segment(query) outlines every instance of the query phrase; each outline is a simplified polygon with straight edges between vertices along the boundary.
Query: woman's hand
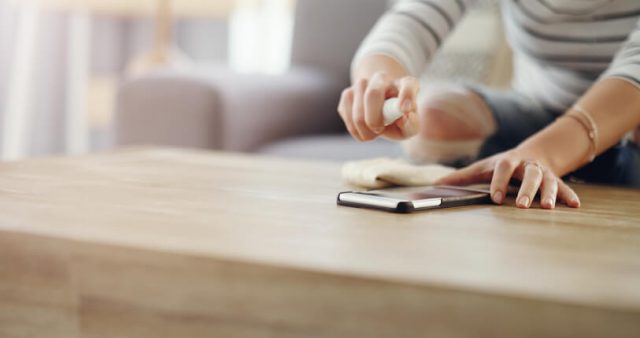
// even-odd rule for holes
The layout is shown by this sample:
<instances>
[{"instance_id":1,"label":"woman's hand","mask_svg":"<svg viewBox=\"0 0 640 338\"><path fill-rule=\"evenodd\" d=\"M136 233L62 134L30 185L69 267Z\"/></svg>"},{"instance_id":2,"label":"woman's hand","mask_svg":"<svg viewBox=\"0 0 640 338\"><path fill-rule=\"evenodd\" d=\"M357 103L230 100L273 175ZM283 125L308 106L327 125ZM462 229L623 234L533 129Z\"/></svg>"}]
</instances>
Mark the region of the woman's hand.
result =
<instances>
[{"instance_id":1,"label":"woman's hand","mask_svg":"<svg viewBox=\"0 0 640 338\"><path fill-rule=\"evenodd\" d=\"M369 141L381 135L391 139L400 140L408 138L417 133L418 123L416 98L419 90L419 82L415 77L407 76L394 80L384 72L375 72L369 79L363 78L356 80L352 86L346 89L342 93L338 107L338 111L350 134L359 141ZM383 109L384 101L392 97L399 97L400 108L404 115L390 126L384 126Z\"/></svg>"},{"instance_id":2,"label":"woman's hand","mask_svg":"<svg viewBox=\"0 0 640 338\"><path fill-rule=\"evenodd\" d=\"M516 206L520 208L529 208L539 190L542 209L551 209L555 207L556 199L560 200L570 207L578 208L581 204L576 193L548 168L541 163L525 156L516 149L514 149L479 161L438 180L437 184L456 185L465 185L477 183L490 182L490 191L493 202L497 204L502 204L504 200L510 180L514 178L522 182L516 199Z\"/></svg>"}]
</instances>

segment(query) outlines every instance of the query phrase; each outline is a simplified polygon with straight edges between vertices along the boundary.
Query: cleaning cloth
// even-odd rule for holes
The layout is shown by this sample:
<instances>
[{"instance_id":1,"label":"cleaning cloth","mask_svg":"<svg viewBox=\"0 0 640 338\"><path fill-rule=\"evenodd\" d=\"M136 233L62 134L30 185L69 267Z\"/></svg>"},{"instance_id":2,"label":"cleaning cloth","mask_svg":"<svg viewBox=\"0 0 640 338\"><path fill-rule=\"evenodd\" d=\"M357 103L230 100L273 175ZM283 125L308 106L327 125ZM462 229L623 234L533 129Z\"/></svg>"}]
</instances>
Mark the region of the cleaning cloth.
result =
<instances>
[{"instance_id":1,"label":"cleaning cloth","mask_svg":"<svg viewBox=\"0 0 640 338\"><path fill-rule=\"evenodd\" d=\"M382 158L375 158L364 160L346 162L342 168L342 176L344 180L350 184L364 188L375 189L390 186L417 186L432 185L436 180L453 172L456 169L436 164L424 165L413 165L402 159Z\"/></svg>"}]
</instances>

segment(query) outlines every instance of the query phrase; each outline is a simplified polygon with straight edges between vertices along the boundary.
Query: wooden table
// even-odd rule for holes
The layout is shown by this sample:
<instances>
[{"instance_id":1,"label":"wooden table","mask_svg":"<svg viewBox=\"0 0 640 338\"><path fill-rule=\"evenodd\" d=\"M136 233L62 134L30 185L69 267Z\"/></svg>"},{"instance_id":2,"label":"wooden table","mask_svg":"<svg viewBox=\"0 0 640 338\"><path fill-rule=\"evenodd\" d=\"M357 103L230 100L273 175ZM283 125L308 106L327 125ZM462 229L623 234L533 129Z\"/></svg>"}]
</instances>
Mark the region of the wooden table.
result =
<instances>
[{"instance_id":1,"label":"wooden table","mask_svg":"<svg viewBox=\"0 0 640 338\"><path fill-rule=\"evenodd\" d=\"M462 337L639 337L640 333L640 191L592 186L576 186L583 203L582 209L520 210L510 206L475 206L405 215L335 206L336 192L349 188L339 181L339 165L321 162L290 161L222 153L146 148L79 157L42 159L0 164L0 337Z\"/></svg>"}]
</instances>

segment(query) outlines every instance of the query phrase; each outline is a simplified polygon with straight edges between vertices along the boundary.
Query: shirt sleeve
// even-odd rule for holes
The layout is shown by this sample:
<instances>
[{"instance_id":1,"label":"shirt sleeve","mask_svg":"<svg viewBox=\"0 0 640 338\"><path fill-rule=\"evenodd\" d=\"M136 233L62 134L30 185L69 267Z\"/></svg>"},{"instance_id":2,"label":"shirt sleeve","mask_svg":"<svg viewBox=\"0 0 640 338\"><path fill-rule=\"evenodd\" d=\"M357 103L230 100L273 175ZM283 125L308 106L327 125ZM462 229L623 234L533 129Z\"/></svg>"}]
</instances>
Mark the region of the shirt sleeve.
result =
<instances>
[{"instance_id":1,"label":"shirt sleeve","mask_svg":"<svg viewBox=\"0 0 640 338\"><path fill-rule=\"evenodd\" d=\"M396 60L412 75L419 76L426 68L429 62L444 40L463 16L467 8L475 0L398 0L378 21L361 44L353 60L352 67L362 58L369 55L380 54L388 56Z\"/></svg>"},{"instance_id":2,"label":"shirt sleeve","mask_svg":"<svg viewBox=\"0 0 640 338\"><path fill-rule=\"evenodd\" d=\"M629 35L626 41L621 48L616 54L612 62L607 69L600 77L600 79L611 78L619 78L627 81L634 85L640 89L640 21L638 21L634 30Z\"/></svg>"}]
</instances>

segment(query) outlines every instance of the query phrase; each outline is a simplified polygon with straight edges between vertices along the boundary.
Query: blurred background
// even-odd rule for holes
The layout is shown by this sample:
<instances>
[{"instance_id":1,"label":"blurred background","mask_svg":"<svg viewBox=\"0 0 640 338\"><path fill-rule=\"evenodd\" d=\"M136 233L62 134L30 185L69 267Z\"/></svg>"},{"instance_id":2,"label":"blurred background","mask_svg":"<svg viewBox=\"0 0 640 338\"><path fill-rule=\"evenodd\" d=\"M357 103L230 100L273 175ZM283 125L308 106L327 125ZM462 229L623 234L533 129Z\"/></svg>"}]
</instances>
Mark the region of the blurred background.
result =
<instances>
[{"instance_id":1,"label":"blurred background","mask_svg":"<svg viewBox=\"0 0 640 338\"><path fill-rule=\"evenodd\" d=\"M391 2L385 0L0 0L0 157L5 160L56 154L78 154L120 146L147 144L267 153L282 156L341 160L398 152L396 147L383 141L362 145L354 142L346 135L335 111L340 91L347 86L350 60L361 40ZM424 77L424 82L447 81L474 81L498 87L508 87L510 76L510 54L502 33L498 1L479 1L446 44Z\"/></svg>"}]
</instances>

